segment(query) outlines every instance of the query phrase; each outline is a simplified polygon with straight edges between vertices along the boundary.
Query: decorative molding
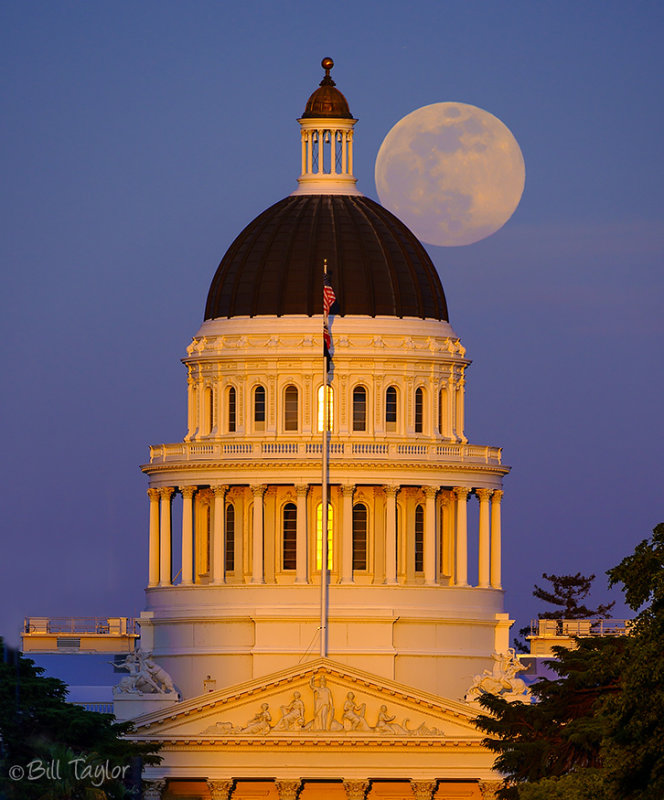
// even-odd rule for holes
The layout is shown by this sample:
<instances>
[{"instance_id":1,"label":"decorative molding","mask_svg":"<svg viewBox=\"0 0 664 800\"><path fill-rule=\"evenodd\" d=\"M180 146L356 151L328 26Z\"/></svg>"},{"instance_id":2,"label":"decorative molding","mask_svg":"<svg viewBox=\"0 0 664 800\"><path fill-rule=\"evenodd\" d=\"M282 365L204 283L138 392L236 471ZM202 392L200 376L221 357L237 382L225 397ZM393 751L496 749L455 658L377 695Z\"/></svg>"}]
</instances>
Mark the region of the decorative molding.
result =
<instances>
[{"instance_id":1,"label":"decorative molding","mask_svg":"<svg viewBox=\"0 0 664 800\"><path fill-rule=\"evenodd\" d=\"M370 780L352 779L350 780L344 780L343 785L346 792L347 800L365 800L366 796L371 784Z\"/></svg>"},{"instance_id":2,"label":"decorative molding","mask_svg":"<svg viewBox=\"0 0 664 800\"><path fill-rule=\"evenodd\" d=\"M210 794L210 800L230 800L234 786L234 779L207 779L207 783Z\"/></svg>"},{"instance_id":3,"label":"decorative molding","mask_svg":"<svg viewBox=\"0 0 664 800\"><path fill-rule=\"evenodd\" d=\"M482 796L482 800L497 800L497 792L503 786L502 781L481 781L478 782L478 786Z\"/></svg>"},{"instance_id":4,"label":"decorative molding","mask_svg":"<svg viewBox=\"0 0 664 800\"><path fill-rule=\"evenodd\" d=\"M163 791L166 785L166 781L162 778L157 780L143 780L143 792L142 797L146 800L161 800Z\"/></svg>"},{"instance_id":5,"label":"decorative molding","mask_svg":"<svg viewBox=\"0 0 664 800\"><path fill-rule=\"evenodd\" d=\"M184 500L185 499L191 499L199 487L192 485L187 485L185 486L180 486L179 490Z\"/></svg>"},{"instance_id":6,"label":"decorative molding","mask_svg":"<svg viewBox=\"0 0 664 800\"><path fill-rule=\"evenodd\" d=\"M438 785L438 780L427 781L423 780L411 780L410 783L411 789L415 800L432 800Z\"/></svg>"},{"instance_id":7,"label":"decorative molding","mask_svg":"<svg viewBox=\"0 0 664 800\"><path fill-rule=\"evenodd\" d=\"M485 488L475 488L475 494L479 502L488 502L490 497L492 493L492 490Z\"/></svg>"},{"instance_id":8,"label":"decorative molding","mask_svg":"<svg viewBox=\"0 0 664 800\"><path fill-rule=\"evenodd\" d=\"M279 800L297 800L302 787L302 780L298 779L293 779L283 780L277 779L275 782L275 786L278 792Z\"/></svg>"}]
</instances>

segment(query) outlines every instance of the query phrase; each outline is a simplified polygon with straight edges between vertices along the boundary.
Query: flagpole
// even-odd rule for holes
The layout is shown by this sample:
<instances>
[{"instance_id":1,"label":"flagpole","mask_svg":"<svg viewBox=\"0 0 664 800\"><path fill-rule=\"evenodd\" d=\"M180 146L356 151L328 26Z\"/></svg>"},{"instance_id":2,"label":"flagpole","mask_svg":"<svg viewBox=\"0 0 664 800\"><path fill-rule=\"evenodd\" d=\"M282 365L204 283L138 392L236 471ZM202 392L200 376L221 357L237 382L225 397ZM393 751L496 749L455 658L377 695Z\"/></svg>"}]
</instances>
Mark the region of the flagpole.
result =
<instances>
[{"instance_id":1,"label":"flagpole","mask_svg":"<svg viewBox=\"0 0 664 800\"><path fill-rule=\"evenodd\" d=\"M320 657L327 657L328 632L327 628L328 624L328 444L329 440L328 431L329 424L328 417L328 365L325 353L325 341L327 318L324 306L323 321L323 387L322 400L323 404L322 463L321 541L321 573L320 624ZM327 275L327 260L324 259L324 282Z\"/></svg>"}]
</instances>

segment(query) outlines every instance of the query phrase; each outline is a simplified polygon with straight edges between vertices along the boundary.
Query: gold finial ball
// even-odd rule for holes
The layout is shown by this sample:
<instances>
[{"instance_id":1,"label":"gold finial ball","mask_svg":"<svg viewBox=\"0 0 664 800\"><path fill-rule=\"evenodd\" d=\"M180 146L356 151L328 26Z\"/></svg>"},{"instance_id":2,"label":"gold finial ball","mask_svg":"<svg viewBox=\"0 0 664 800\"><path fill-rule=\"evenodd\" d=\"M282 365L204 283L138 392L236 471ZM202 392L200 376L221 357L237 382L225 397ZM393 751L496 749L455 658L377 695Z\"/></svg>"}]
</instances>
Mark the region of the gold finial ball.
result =
<instances>
[{"instance_id":1,"label":"gold finial ball","mask_svg":"<svg viewBox=\"0 0 664 800\"><path fill-rule=\"evenodd\" d=\"M334 63L333 59L329 57L324 57L321 62L321 65L324 69L329 71L329 70L333 68L334 64Z\"/></svg>"}]
</instances>

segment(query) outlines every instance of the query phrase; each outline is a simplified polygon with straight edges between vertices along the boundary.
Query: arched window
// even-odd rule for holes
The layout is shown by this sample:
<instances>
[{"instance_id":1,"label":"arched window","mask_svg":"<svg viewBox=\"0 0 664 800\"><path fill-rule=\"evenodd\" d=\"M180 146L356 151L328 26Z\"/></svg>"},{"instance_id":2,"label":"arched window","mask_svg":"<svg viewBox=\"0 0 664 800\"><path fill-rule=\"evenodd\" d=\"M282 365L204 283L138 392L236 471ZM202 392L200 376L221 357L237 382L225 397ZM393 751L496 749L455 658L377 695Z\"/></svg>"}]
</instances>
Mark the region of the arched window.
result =
<instances>
[{"instance_id":1,"label":"arched window","mask_svg":"<svg viewBox=\"0 0 664 800\"><path fill-rule=\"evenodd\" d=\"M284 394L284 431L298 431L298 389L293 384L286 387Z\"/></svg>"},{"instance_id":2,"label":"arched window","mask_svg":"<svg viewBox=\"0 0 664 800\"><path fill-rule=\"evenodd\" d=\"M265 388L259 384L254 391L254 430L259 431L265 430L266 406L266 397Z\"/></svg>"},{"instance_id":3,"label":"arched window","mask_svg":"<svg viewBox=\"0 0 664 800\"><path fill-rule=\"evenodd\" d=\"M228 391L228 432L236 432L236 390L234 387L230 387Z\"/></svg>"},{"instance_id":4,"label":"arched window","mask_svg":"<svg viewBox=\"0 0 664 800\"><path fill-rule=\"evenodd\" d=\"M415 433L422 433L423 429L423 388L417 387L415 394Z\"/></svg>"},{"instance_id":5,"label":"arched window","mask_svg":"<svg viewBox=\"0 0 664 800\"><path fill-rule=\"evenodd\" d=\"M210 434L214 425L214 395L212 387L206 387L204 394L204 434Z\"/></svg>"},{"instance_id":6,"label":"arched window","mask_svg":"<svg viewBox=\"0 0 664 800\"><path fill-rule=\"evenodd\" d=\"M320 385L318 392L318 431L322 432L324 428L324 420L326 410L327 412L327 430L331 431L333 426L333 414L334 410L333 393L332 387L329 386L325 387ZM327 390L325 394L327 401L325 404L323 399L324 395L324 389Z\"/></svg>"},{"instance_id":7,"label":"arched window","mask_svg":"<svg viewBox=\"0 0 664 800\"><path fill-rule=\"evenodd\" d=\"M396 387L392 386L387 388L385 398L385 417L386 429L388 432L392 432L396 431L397 423L397 392Z\"/></svg>"},{"instance_id":8,"label":"arched window","mask_svg":"<svg viewBox=\"0 0 664 800\"><path fill-rule=\"evenodd\" d=\"M295 504L289 503L284 506L283 513L282 538L282 570L295 570L297 557L297 543L296 539L297 527L297 510Z\"/></svg>"},{"instance_id":9,"label":"arched window","mask_svg":"<svg viewBox=\"0 0 664 800\"><path fill-rule=\"evenodd\" d=\"M360 503L353 506L352 530L352 566L353 570L367 570L367 508L365 504Z\"/></svg>"},{"instance_id":10,"label":"arched window","mask_svg":"<svg viewBox=\"0 0 664 800\"><path fill-rule=\"evenodd\" d=\"M233 504L229 504L226 509L225 528L225 564L226 572L233 572L235 569L235 512Z\"/></svg>"},{"instance_id":11,"label":"arched window","mask_svg":"<svg viewBox=\"0 0 664 800\"><path fill-rule=\"evenodd\" d=\"M418 504L415 510L415 535L414 566L415 572L423 572L424 566L424 509L422 505Z\"/></svg>"},{"instance_id":12,"label":"arched window","mask_svg":"<svg viewBox=\"0 0 664 800\"><path fill-rule=\"evenodd\" d=\"M322 564L322 503L317 505L316 520L316 569L320 571ZM332 559L333 541L333 506L328 502L328 528L327 532L328 570L332 570L333 557Z\"/></svg>"},{"instance_id":13,"label":"arched window","mask_svg":"<svg viewBox=\"0 0 664 800\"><path fill-rule=\"evenodd\" d=\"M366 389L361 386L356 386L353 391L353 431L366 431L367 427L367 416L366 412L367 400Z\"/></svg>"}]
</instances>

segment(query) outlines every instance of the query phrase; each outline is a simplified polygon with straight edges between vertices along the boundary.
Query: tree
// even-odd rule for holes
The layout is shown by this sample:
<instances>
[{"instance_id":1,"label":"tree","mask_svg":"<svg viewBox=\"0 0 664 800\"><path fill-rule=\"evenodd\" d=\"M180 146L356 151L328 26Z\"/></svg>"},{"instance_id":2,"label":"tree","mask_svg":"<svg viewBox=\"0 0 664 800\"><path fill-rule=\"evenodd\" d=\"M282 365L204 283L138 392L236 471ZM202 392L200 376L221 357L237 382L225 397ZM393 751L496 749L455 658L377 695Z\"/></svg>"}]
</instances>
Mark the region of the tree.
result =
<instances>
[{"instance_id":1,"label":"tree","mask_svg":"<svg viewBox=\"0 0 664 800\"><path fill-rule=\"evenodd\" d=\"M156 755L157 745L130 742L123 738L132 731L132 723L115 723L112 715L92 712L66 702L67 686L58 679L43 676L44 670L17 652L5 647L0 638L0 649L3 655L0 671L0 796L20 800L35 798L80 798L88 800L104 797L116 799L128 796L122 777L127 778L133 761L140 757L146 764L158 764L161 759ZM35 780L11 780L9 768L18 765L29 775L28 765L32 762L37 765L31 770ZM59 765L59 778L54 780L45 770L53 761ZM106 779L116 766L117 779ZM108 771L103 771L103 764L108 764Z\"/></svg>"},{"instance_id":2,"label":"tree","mask_svg":"<svg viewBox=\"0 0 664 800\"><path fill-rule=\"evenodd\" d=\"M538 619L575 619L604 618L609 617L615 602L607 604L601 604L595 609L588 608L584 603L596 578L595 574L584 576L579 572L574 575L559 575L543 573L541 577L551 583L551 588L543 588L535 584L532 594L537 598L557 607L555 610L546 610L538 614ZM522 638L515 638L513 643L517 652L528 652L528 648ZM519 637L526 637L530 632L530 626L525 626L519 630Z\"/></svg>"},{"instance_id":3,"label":"tree","mask_svg":"<svg viewBox=\"0 0 664 800\"><path fill-rule=\"evenodd\" d=\"M566 800L661 800L664 796L664 633L664 523L654 528L652 539L641 542L634 553L608 572L611 587L620 584L628 604L638 615L629 636L577 638L575 649L555 648L556 660L548 663L559 677L554 680L541 679L531 687L536 703L508 703L497 696L485 694L479 702L491 713L477 718L478 727L490 735L484 744L498 754L495 765L507 778L498 795L505 800L540 800L557 797Z\"/></svg>"}]
</instances>

